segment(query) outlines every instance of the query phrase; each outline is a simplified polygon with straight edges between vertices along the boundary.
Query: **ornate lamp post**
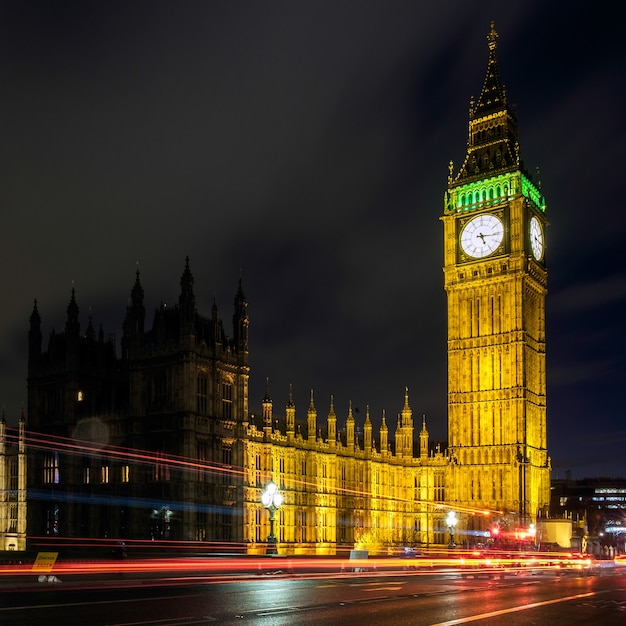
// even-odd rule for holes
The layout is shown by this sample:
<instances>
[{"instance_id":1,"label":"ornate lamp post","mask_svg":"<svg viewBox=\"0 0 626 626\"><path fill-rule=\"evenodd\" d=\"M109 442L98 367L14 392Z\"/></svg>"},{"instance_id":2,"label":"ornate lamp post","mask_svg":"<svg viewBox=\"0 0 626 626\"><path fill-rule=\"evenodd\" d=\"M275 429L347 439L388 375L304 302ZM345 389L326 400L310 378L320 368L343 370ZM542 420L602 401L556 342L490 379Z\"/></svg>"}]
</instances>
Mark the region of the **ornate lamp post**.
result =
<instances>
[{"instance_id":1,"label":"ornate lamp post","mask_svg":"<svg viewBox=\"0 0 626 626\"><path fill-rule=\"evenodd\" d=\"M261 498L262 504L269 511L270 531L267 541L268 546L267 547L266 554L277 554L277 539L274 533L275 512L281 506L283 499L282 495L278 490L277 485L272 481L270 481L263 492Z\"/></svg>"},{"instance_id":2,"label":"ornate lamp post","mask_svg":"<svg viewBox=\"0 0 626 626\"><path fill-rule=\"evenodd\" d=\"M458 521L455 511L449 511L446 519L446 523L448 527L449 531L449 542L448 547L453 549L456 545L454 539L454 531Z\"/></svg>"}]
</instances>

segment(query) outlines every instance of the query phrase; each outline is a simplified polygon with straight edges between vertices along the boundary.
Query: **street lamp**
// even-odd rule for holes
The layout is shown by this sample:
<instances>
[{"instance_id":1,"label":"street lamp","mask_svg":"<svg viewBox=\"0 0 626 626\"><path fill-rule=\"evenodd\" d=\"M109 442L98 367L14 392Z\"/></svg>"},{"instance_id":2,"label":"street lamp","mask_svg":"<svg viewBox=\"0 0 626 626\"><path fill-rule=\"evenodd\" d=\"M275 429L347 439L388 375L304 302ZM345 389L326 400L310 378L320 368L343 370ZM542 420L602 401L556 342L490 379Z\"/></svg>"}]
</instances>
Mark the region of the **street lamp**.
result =
<instances>
[{"instance_id":1,"label":"street lamp","mask_svg":"<svg viewBox=\"0 0 626 626\"><path fill-rule=\"evenodd\" d=\"M454 535L454 531L458 521L455 511L450 511L447 516L446 521L449 531L449 541L448 548L455 548Z\"/></svg>"},{"instance_id":2,"label":"street lamp","mask_svg":"<svg viewBox=\"0 0 626 626\"><path fill-rule=\"evenodd\" d=\"M171 520L174 514L167 505L160 508L162 509L153 509L151 516L156 522L156 529L153 529L153 540L154 538L154 531L156 530L157 537L161 539L167 539L170 537L171 525Z\"/></svg>"},{"instance_id":3,"label":"street lamp","mask_svg":"<svg viewBox=\"0 0 626 626\"><path fill-rule=\"evenodd\" d=\"M274 533L274 529L275 513L281 505L283 500L282 494L278 490L277 485L271 480L267 485L261 496L261 500L264 507L269 510L270 532L267 541L268 546L267 547L266 554L277 554L277 539Z\"/></svg>"}]
</instances>

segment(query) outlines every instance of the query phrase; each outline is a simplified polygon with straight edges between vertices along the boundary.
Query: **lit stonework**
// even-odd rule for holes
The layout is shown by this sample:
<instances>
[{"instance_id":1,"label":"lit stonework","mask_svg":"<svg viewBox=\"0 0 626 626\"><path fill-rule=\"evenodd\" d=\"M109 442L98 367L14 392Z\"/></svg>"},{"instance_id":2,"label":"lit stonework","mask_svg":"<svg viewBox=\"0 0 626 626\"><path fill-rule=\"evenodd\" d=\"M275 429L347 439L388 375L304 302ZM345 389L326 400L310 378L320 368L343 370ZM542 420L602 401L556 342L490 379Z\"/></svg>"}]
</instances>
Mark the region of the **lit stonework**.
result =
<instances>
[{"instance_id":1,"label":"lit stonework","mask_svg":"<svg viewBox=\"0 0 626 626\"><path fill-rule=\"evenodd\" d=\"M25 419L21 416L17 429L7 429L4 413L0 419L0 551L26 550L26 458L25 435Z\"/></svg>"},{"instance_id":2,"label":"lit stonework","mask_svg":"<svg viewBox=\"0 0 626 626\"><path fill-rule=\"evenodd\" d=\"M448 416L449 452L452 462L452 481L448 491L450 503L496 511L511 524L528 525L549 503L550 468L546 439L546 370L545 303L547 279L543 246L545 238L545 202L540 190L523 168L519 153L517 122L500 81L496 61L496 34L493 28L488 38L490 54L486 78L478 101L471 104L467 156L455 176L452 165L444 205L444 273L448 302ZM489 229L500 224L504 234L499 245L490 250L488 241L500 238ZM467 518L466 527L487 528L485 518ZM468 236L467 223L478 224Z\"/></svg>"},{"instance_id":3,"label":"lit stonework","mask_svg":"<svg viewBox=\"0 0 626 626\"><path fill-rule=\"evenodd\" d=\"M355 437L355 420L352 407L348 408L343 428L337 429L337 416L331 399L330 410L324 423L319 422L312 393L307 413L307 432L303 433L296 427L295 408L290 394L283 420L273 428L246 425L242 440L244 467L244 541L251 551L264 550L263 542L269 531L267 516L263 516L260 497L266 483L273 479L284 497L280 510L276 512L276 532L283 551L296 554L335 553L338 547L360 545L379 549L393 546L442 544L445 540L445 485L450 472L450 463L442 451L428 454L428 434L424 419L422 423L419 457L413 454L413 420L407 389L395 434L395 451L390 449L385 417L378 433L378 442L374 442L371 419L368 410L359 436ZM267 392L263 404L263 424L275 424L270 396Z\"/></svg>"}]
</instances>

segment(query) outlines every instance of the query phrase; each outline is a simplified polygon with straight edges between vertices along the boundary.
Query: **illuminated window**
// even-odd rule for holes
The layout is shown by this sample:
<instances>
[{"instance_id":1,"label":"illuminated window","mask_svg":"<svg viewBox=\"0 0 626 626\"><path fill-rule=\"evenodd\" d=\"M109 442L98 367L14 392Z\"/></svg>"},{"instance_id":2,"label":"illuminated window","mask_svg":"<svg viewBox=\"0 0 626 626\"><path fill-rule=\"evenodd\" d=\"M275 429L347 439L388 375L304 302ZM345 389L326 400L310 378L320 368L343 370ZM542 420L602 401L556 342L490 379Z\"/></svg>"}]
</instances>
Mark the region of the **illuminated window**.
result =
<instances>
[{"instance_id":1,"label":"illuminated window","mask_svg":"<svg viewBox=\"0 0 626 626\"><path fill-rule=\"evenodd\" d=\"M82 402L84 399L84 395L82 390L79 390L77 393L77 400L78 402Z\"/></svg>"},{"instance_id":2,"label":"illuminated window","mask_svg":"<svg viewBox=\"0 0 626 626\"><path fill-rule=\"evenodd\" d=\"M123 465L121 468L121 482L124 483L128 483L129 481L130 473L130 469L129 465Z\"/></svg>"},{"instance_id":3,"label":"illuminated window","mask_svg":"<svg viewBox=\"0 0 626 626\"><path fill-rule=\"evenodd\" d=\"M109 466L107 465L102 465L101 467L100 478L100 482L103 484L109 483Z\"/></svg>"},{"instance_id":4,"label":"illuminated window","mask_svg":"<svg viewBox=\"0 0 626 626\"><path fill-rule=\"evenodd\" d=\"M207 512L203 511L198 511L196 518L196 541L204 541L207 539L208 517Z\"/></svg>"},{"instance_id":5,"label":"illuminated window","mask_svg":"<svg viewBox=\"0 0 626 626\"><path fill-rule=\"evenodd\" d=\"M43 465L43 482L46 484L57 484L60 482L59 459L59 455L57 451L45 454Z\"/></svg>"}]
</instances>

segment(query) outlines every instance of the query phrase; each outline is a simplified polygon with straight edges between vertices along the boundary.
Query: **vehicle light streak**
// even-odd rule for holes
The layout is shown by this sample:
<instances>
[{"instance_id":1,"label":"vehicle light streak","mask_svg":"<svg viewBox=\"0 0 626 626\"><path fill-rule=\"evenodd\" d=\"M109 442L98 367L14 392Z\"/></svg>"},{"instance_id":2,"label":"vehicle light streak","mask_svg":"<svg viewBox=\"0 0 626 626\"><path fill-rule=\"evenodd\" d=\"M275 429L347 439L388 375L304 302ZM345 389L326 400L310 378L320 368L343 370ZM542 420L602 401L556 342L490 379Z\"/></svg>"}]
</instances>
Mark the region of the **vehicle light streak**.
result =
<instances>
[{"instance_id":1,"label":"vehicle light streak","mask_svg":"<svg viewBox=\"0 0 626 626\"><path fill-rule=\"evenodd\" d=\"M266 573L308 576L336 576L344 574L367 573L379 575L405 573L409 575L430 572L435 568L453 574L470 570L485 573L506 573L515 574L530 570L554 570L566 566L580 571L590 566L590 559L576 556L569 558L548 553L530 556L525 555L492 556L486 557L469 552L460 555L438 556L434 555L415 558L369 558L365 559L276 557L266 558L260 557L204 557L89 560L59 560L53 566L50 572L59 577L70 575L142 574L148 575L177 574L200 576L215 576L258 575ZM32 562L0 564L0 577L13 576L31 576L35 573Z\"/></svg>"},{"instance_id":2,"label":"vehicle light streak","mask_svg":"<svg viewBox=\"0 0 626 626\"><path fill-rule=\"evenodd\" d=\"M235 480L246 481L247 471L223 464L169 454L165 456L148 451L100 443L87 440L44 434L35 431L25 430L25 443L27 447L41 450L58 451L79 456L89 455L102 460L115 460L142 465L152 465L156 464L174 469L189 469L214 474L228 475ZM443 505L438 501L423 500L385 496L384 499L388 501L423 505L431 508L435 511L443 511ZM502 511L460 506L454 506L456 511L487 516L495 516L502 515ZM331 493L363 497L371 497L371 493L356 489L334 488ZM6 442L11 443L19 443L19 429L8 427L6 431ZM295 479L294 484L315 490L318 484L308 481ZM44 498L43 491L38 494L29 493L29 497ZM66 493L63 497L77 501L79 497ZM148 501L138 505L153 506ZM284 486L280 485L281 491L287 491ZM130 504L125 500L123 504Z\"/></svg>"}]
</instances>

